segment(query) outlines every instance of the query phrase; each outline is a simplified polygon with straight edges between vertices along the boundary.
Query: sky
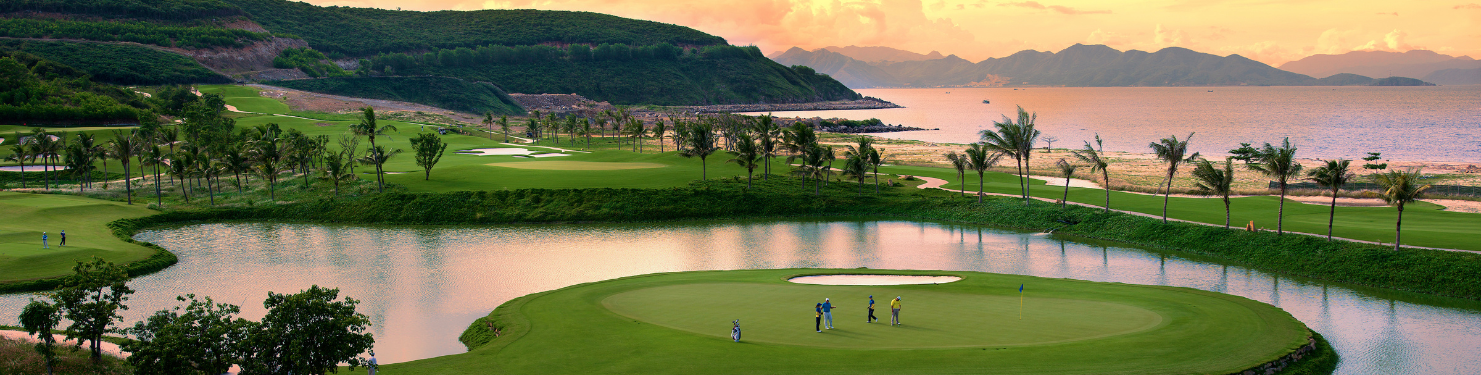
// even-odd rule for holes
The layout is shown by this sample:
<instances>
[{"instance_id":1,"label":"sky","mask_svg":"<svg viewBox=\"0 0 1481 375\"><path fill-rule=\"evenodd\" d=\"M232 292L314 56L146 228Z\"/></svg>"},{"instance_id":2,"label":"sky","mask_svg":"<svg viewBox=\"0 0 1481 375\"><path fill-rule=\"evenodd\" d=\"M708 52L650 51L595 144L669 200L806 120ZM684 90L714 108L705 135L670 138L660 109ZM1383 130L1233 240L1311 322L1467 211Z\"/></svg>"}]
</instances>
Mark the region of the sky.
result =
<instances>
[{"instance_id":1,"label":"sky","mask_svg":"<svg viewBox=\"0 0 1481 375\"><path fill-rule=\"evenodd\" d=\"M1001 1L981 0L721 0L697 1L643 0L307 0L312 4L414 10L531 9L589 11L687 26L722 37L734 45L755 45L768 53L799 47L809 50L829 46L886 46L919 53L937 51L974 61L1007 55L1023 50L1058 51L1075 44L1104 44L1117 49L1153 51L1175 46L1221 55L1237 54L1275 66L1313 54L1338 54L1356 50L1406 51L1420 49L1481 59L1481 0L1147 0L1143 1L1077 0Z\"/></svg>"}]
</instances>

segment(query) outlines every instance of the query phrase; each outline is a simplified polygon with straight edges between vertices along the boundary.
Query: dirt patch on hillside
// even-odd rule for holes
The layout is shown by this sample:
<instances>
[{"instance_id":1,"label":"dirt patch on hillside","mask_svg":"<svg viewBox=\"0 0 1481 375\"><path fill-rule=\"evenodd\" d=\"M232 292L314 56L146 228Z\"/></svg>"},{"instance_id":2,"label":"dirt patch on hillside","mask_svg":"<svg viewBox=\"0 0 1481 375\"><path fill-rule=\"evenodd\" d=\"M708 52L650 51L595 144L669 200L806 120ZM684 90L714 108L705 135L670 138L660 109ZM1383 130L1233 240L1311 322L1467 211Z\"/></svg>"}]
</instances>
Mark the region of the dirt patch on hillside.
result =
<instances>
[{"instance_id":1,"label":"dirt patch on hillside","mask_svg":"<svg viewBox=\"0 0 1481 375\"><path fill-rule=\"evenodd\" d=\"M602 111L616 109L609 102L597 102L576 94L524 94L514 93L509 96L522 107L529 111L538 111L542 113L554 113L560 115L576 113L590 116Z\"/></svg>"}]
</instances>

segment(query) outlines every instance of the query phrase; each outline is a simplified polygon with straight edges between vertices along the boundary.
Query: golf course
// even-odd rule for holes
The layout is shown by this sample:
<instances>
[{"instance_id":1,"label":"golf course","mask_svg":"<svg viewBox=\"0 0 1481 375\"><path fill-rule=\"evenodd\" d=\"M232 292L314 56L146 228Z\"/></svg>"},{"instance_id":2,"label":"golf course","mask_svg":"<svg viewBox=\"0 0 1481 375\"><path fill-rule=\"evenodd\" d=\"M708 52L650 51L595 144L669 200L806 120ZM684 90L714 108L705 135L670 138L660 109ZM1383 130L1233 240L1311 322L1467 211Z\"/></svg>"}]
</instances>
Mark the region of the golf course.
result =
<instances>
[{"instance_id":1,"label":"golf course","mask_svg":"<svg viewBox=\"0 0 1481 375\"><path fill-rule=\"evenodd\" d=\"M1186 288L1132 285L973 272L777 269L651 274L578 285L513 299L471 325L461 338L470 352L384 366L386 373L483 373L493 368L509 373L640 373L978 373L1233 373L1262 365L1308 345L1312 332L1289 314L1272 306L1241 297ZM822 274L951 275L963 280L941 284L880 286L808 285L788 282L791 277ZM831 297L834 329L813 330L813 305ZM889 299L902 296L901 326L889 325ZM875 295L877 323L865 323L867 299ZM738 319L744 332L739 344L729 339L731 321Z\"/></svg>"}]
</instances>

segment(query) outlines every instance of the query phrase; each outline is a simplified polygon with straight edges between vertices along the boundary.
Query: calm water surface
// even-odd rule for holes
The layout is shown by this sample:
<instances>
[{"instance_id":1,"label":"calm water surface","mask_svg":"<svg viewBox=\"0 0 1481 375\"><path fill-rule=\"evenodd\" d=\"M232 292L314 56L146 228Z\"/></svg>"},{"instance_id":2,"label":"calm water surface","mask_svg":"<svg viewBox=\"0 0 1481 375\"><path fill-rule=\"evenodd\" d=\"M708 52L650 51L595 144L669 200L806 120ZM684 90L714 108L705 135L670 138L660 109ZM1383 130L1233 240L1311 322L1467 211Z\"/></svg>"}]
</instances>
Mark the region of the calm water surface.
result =
<instances>
[{"instance_id":1,"label":"calm water surface","mask_svg":"<svg viewBox=\"0 0 1481 375\"><path fill-rule=\"evenodd\" d=\"M863 119L878 118L887 123L939 130L877 134L886 137L936 142L967 143L979 140L978 131L989 128L1004 115L1016 118L1016 105L1038 114L1037 127L1046 135L1059 138L1054 147L1079 147L1098 133L1105 139L1105 150L1148 152L1147 143L1175 134L1180 138L1197 131L1189 148L1205 154L1223 154L1242 143L1278 143L1286 136L1300 149L1298 156L1317 158L1360 158L1367 152L1380 152L1391 160L1481 162L1481 85L1426 87L1221 87L1019 88L879 89L856 90L862 94L889 100L907 108L874 110L778 112L777 116Z\"/></svg>"},{"instance_id":2,"label":"calm water surface","mask_svg":"<svg viewBox=\"0 0 1481 375\"><path fill-rule=\"evenodd\" d=\"M926 269L963 270L1189 287L1244 296L1281 307L1332 341L1342 356L1341 374L1407 373L1481 373L1481 304L1441 298L1389 295L1272 276L1265 273L1135 249L1078 243L1044 236L971 226L885 221L746 221L707 223L609 225L545 225L469 227L386 227L245 223L205 224L143 232L136 237L163 246L180 255L180 264L129 283L137 290L123 316L130 322L175 305L174 295L195 293L242 306L246 317L258 319L266 312L260 305L267 292L296 292L314 284L342 289L343 294L362 300L359 311L371 317L382 364L464 352L456 337L473 321L511 298L580 283L655 272L698 270L807 267ZM29 295L0 295L0 323L12 324Z\"/></svg>"}]
</instances>

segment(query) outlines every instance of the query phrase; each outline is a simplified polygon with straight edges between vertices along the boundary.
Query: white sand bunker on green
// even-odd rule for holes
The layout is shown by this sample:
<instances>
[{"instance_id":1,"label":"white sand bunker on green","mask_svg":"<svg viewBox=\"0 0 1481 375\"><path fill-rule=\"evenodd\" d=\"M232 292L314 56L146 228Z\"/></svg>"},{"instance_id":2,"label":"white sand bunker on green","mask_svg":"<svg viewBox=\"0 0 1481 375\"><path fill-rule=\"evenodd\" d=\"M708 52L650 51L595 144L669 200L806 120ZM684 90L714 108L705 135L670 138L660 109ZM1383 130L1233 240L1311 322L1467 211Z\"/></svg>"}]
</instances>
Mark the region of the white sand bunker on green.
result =
<instances>
[{"instance_id":1,"label":"white sand bunker on green","mask_svg":"<svg viewBox=\"0 0 1481 375\"><path fill-rule=\"evenodd\" d=\"M837 274L833 275L800 276L788 279L789 282L803 284L826 285L904 285L937 284L953 282L962 278L954 276L918 276L896 275L854 275Z\"/></svg>"},{"instance_id":2,"label":"white sand bunker on green","mask_svg":"<svg viewBox=\"0 0 1481 375\"><path fill-rule=\"evenodd\" d=\"M667 167L667 165L656 163L628 162L599 162L577 161L532 161L530 162L507 162L486 164L490 166L521 169L540 170L618 170L661 168Z\"/></svg>"}]
</instances>

